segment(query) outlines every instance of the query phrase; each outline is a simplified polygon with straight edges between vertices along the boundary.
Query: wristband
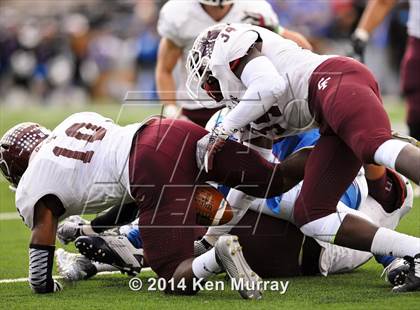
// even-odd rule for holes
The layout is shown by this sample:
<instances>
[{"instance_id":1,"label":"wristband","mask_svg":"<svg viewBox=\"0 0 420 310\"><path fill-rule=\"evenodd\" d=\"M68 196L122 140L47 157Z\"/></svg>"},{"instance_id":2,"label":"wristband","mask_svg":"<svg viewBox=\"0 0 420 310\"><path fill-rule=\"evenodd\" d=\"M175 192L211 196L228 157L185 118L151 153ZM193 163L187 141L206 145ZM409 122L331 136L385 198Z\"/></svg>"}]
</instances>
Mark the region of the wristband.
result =
<instances>
[{"instance_id":1,"label":"wristband","mask_svg":"<svg viewBox=\"0 0 420 310\"><path fill-rule=\"evenodd\" d=\"M361 28L357 28L354 33L354 37L361 40L361 41L366 42L369 40L370 36L370 35L366 30Z\"/></svg>"},{"instance_id":2,"label":"wristband","mask_svg":"<svg viewBox=\"0 0 420 310\"><path fill-rule=\"evenodd\" d=\"M165 116L167 118L177 118L179 115L179 111L177 106L173 104L168 104L170 105L165 105L163 111L163 116Z\"/></svg>"},{"instance_id":3,"label":"wristband","mask_svg":"<svg viewBox=\"0 0 420 310\"><path fill-rule=\"evenodd\" d=\"M49 293L55 291L55 284L52 275L53 263L55 246L40 245L34 244L29 244L29 282L30 286L35 293Z\"/></svg>"}]
</instances>

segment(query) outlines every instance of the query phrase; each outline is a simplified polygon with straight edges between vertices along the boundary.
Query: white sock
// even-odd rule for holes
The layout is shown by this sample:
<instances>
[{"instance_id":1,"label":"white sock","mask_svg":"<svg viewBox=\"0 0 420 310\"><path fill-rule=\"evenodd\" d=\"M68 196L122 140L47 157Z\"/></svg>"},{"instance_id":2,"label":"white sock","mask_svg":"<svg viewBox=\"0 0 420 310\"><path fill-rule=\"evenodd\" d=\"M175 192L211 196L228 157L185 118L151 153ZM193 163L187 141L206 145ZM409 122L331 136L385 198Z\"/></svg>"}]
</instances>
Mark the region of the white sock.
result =
<instances>
[{"instance_id":1,"label":"white sock","mask_svg":"<svg viewBox=\"0 0 420 310\"><path fill-rule=\"evenodd\" d=\"M377 164L382 165L395 170L395 163L398 156L401 151L405 146L409 145L409 143L400 140L392 139L383 143L376 151L374 155L374 160Z\"/></svg>"},{"instance_id":2,"label":"white sock","mask_svg":"<svg viewBox=\"0 0 420 310\"><path fill-rule=\"evenodd\" d=\"M194 275L198 278L207 278L212 275L219 273L221 270L221 268L217 262L216 257L215 249L214 248L209 251L205 253L194 259L192 264L192 268Z\"/></svg>"},{"instance_id":3,"label":"white sock","mask_svg":"<svg viewBox=\"0 0 420 310\"><path fill-rule=\"evenodd\" d=\"M404 234L386 228L380 227L374 237L371 248L371 252L376 255L387 255L399 257L409 256L414 257L415 255L420 253L420 239L415 237Z\"/></svg>"},{"instance_id":4,"label":"white sock","mask_svg":"<svg viewBox=\"0 0 420 310\"><path fill-rule=\"evenodd\" d=\"M373 223L369 216L357 210L352 209L346 206L343 202L339 201L337 208L337 212L328 215L303 225L300 229L306 236L312 237L318 240L330 243L334 243L336 235L344 219L347 214L351 214Z\"/></svg>"},{"instance_id":5,"label":"white sock","mask_svg":"<svg viewBox=\"0 0 420 310\"><path fill-rule=\"evenodd\" d=\"M106 264L97 262L92 262L93 264L96 268L98 272L111 271L117 271L120 270L111 265Z\"/></svg>"}]
</instances>

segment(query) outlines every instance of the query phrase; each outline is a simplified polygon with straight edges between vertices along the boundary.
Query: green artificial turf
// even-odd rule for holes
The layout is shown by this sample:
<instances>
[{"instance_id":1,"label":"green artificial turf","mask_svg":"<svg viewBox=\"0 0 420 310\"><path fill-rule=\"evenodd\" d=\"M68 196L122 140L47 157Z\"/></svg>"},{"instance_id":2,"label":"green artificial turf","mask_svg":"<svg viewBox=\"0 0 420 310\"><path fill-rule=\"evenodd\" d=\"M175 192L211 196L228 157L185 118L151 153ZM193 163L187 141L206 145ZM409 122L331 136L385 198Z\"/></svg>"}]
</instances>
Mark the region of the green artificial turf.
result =
<instances>
[{"instance_id":1,"label":"green artificial turf","mask_svg":"<svg viewBox=\"0 0 420 310\"><path fill-rule=\"evenodd\" d=\"M256 301L243 301L237 292L226 289L222 291L202 291L196 296L172 296L154 291L149 291L145 288L138 292L131 291L128 286L129 278L123 275L113 275L99 276L87 281L71 284L66 283L63 292L41 296L32 294L27 283L0 283L0 309L68 309L72 308L93 309L228 309L325 309L420 309L420 292L399 295L390 292L391 287L380 276L382 268L372 260L357 270L348 274L324 277L306 277L281 279L290 281L288 290L283 296L276 292L266 291L262 300ZM0 106L0 136L12 125L22 121L32 121L39 122L50 128L55 126L67 116L77 111L86 110L96 111L115 120L122 124L138 121L151 114L159 113L159 107L130 106L96 105L82 108L44 107L31 107L24 109L10 109ZM28 246L29 231L20 219L0 220L0 280L26 277L28 270ZM416 199L413 210L400 224L397 230L420 237L420 199ZM10 192L5 181L0 178L0 213L14 212L14 194ZM386 105L395 124L402 124L404 115L403 106L398 104ZM139 275L144 282L154 274L149 271ZM272 251L283 251L274 247ZM270 253L261 253L261 255L270 255ZM223 280L223 277L218 277L217 280ZM66 249L75 250L71 246Z\"/></svg>"}]
</instances>

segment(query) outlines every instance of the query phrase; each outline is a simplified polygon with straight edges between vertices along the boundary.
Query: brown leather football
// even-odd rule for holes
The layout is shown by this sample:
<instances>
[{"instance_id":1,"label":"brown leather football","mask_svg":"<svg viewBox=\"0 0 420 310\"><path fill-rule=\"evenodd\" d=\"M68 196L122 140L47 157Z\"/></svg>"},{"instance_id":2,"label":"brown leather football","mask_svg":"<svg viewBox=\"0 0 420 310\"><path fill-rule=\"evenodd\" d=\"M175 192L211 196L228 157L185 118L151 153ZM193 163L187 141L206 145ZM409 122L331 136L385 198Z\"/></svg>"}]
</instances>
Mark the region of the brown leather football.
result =
<instances>
[{"instance_id":1,"label":"brown leather football","mask_svg":"<svg viewBox=\"0 0 420 310\"><path fill-rule=\"evenodd\" d=\"M228 202L224 199L223 195L213 187L207 186L209 187L201 187L197 189L193 198L192 204L196 211L196 221L198 225L213 226L222 225L228 223L233 217L233 212L231 207Z\"/></svg>"}]
</instances>

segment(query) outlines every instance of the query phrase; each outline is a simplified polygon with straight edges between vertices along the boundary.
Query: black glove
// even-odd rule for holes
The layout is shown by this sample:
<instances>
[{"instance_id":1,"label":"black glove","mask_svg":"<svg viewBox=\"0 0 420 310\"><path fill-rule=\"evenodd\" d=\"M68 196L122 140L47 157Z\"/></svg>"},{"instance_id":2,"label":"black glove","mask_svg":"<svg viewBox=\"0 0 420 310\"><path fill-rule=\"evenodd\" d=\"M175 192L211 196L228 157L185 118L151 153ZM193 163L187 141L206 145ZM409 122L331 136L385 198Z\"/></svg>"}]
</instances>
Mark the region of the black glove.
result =
<instances>
[{"instance_id":1,"label":"black glove","mask_svg":"<svg viewBox=\"0 0 420 310\"><path fill-rule=\"evenodd\" d=\"M354 58L363 63L364 63L364 55L367 44L368 43L369 35L366 31L360 29L356 29L356 31L352 34L351 39L352 51L347 55Z\"/></svg>"}]
</instances>

